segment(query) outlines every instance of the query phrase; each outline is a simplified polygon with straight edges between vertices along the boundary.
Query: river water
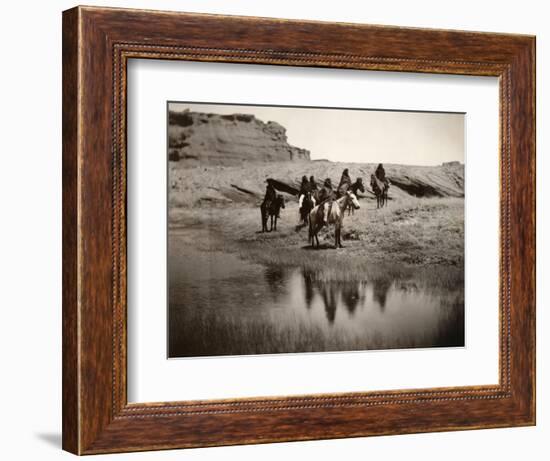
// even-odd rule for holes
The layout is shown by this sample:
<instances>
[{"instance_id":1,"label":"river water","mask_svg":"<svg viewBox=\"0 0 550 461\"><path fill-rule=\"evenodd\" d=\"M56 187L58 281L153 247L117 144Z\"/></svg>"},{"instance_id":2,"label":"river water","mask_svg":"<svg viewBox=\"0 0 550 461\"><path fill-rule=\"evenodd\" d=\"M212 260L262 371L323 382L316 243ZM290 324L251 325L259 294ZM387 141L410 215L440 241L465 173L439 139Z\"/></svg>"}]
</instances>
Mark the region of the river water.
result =
<instances>
[{"instance_id":1,"label":"river water","mask_svg":"<svg viewBox=\"0 0 550 461\"><path fill-rule=\"evenodd\" d=\"M169 281L169 357L179 357L363 350L420 347L457 347L464 345L464 315L463 286L444 290L427 288L426 284L413 280L367 280L359 282L324 282L300 268L285 268L259 265L222 251L200 251L176 234L170 236Z\"/></svg>"}]
</instances>

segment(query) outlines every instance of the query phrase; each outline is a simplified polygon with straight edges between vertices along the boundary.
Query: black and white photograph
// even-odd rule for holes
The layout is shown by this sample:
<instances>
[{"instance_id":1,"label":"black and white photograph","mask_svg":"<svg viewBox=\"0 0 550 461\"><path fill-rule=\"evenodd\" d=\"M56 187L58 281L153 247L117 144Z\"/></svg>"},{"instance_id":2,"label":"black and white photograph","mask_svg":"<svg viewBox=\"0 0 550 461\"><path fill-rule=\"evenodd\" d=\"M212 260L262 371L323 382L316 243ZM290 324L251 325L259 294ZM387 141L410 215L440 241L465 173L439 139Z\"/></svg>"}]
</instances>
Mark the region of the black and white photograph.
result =
<instances>
[{"instance_id":1,"label":"black and white photograph","mask_svg":"<svg viewBox=\"0 0 550 461\"><path fill-rule=\"evenodd\" d=\"M464 283L464 114L356 109L168 102L167 106L168 222L168 358L445 347L465 346Z\"/></svg>"}]
</instances>

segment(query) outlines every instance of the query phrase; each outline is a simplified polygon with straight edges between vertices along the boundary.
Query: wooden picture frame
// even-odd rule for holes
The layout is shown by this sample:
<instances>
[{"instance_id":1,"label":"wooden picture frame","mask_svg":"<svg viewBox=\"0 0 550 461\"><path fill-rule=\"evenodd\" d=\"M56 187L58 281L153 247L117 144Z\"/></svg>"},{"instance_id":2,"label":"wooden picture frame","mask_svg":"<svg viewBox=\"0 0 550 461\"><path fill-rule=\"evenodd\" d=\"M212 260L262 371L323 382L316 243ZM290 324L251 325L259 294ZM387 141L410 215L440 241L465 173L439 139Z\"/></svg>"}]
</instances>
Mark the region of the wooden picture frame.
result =
<instances>
[{"instance_id":1,"label":"wooden picture frame","mask_svg":"<svg viewBox=\"0 0 550 461\"><path fill-rule=\"evenodd\" d=\"M86 7L79 7L63 12L63 449L78 454L85 454L317 439L535 425L535 38L531 36L299 21ZM497 76L500 84L500 316L499 385L320 395L138 404L128 404L126 396L126 63L133 58L228 62L448 74Z\"/></svg>"}]
</instances>

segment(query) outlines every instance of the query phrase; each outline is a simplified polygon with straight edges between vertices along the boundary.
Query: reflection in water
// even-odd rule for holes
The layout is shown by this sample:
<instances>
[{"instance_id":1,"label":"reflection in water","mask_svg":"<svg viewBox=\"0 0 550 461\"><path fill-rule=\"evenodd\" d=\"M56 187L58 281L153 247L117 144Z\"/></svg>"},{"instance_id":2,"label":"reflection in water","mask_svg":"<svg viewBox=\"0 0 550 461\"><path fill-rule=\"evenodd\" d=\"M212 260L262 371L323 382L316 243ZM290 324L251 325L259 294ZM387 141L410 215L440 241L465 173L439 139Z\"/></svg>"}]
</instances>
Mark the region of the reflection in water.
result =
<instances>
[{"instance_id":1,"label":"reflection in water","mask_svg":"<svg viewBox=\"0 0 550 461\"><path fill-rule=\"evenodd\" d=\"M317 293L323 302L326 317L329 324L333 324L336 317L336 313L339 303L343 305L352 317L357 307L364 299L364 295L361 294L364 288L365 282L330 282L320 281L316 279L315 273L305 270L294 272L294 276L301 273L303 280L305 305L309 310Z\"/></svg>"},{"instance_id":2,"label":"reflection in water","mask_svg":"<svg viewBox=\"0 0 550 461\"><path fill-rule=\"evenodd\" d=\"M265 279L275 300L281 292L284 287L285 279L285 272L283 268L275 266L267 266L264 271Z\"/></svg>"},{"instance_id":3,"label":"reflection in water","mask_svg":"<svg viewBox=\"0 0 550 461\"><path fill-rule=\"evenodd\" d=\"M335 289L335 285L326 283L322 285L321 291L321 295L324 302L325 312L328 322L331 326L334 323L336 314L337 305Z\"/></svg>"},{"instance_id":4,"label":"reflection in water","mask_svg":"<svg viewBox=\"0 0 550 461\"><path fill-rule=\"evenodd\" d=\"M345 283L342 288L342 298L343 302L347 309L350 315L353 315L361 299L360 294L360 289L363 283Z\"/></svg>"},{"instance_id":5,"label":"reflection in water","mask_svg":"<svg viewBox=\"0 0 550 461\"><path fill-rule=\"evenodd\" d=\"M388 292L391 286L391 282L384 280L379 280L374 282L373 287L373 300L378 303L379 306L382 311L384 310L386 303Z\"/></svg>"},{"instance_id":6,"label":"reflection in water","mask_svg":"<svg viewBox=\"0 0 550 461\"><path fill-rule=\"evenodd\" d=\"M312 303L314 295L314 291L313 274L305 271L303 272L304 284L304 298L305 304L308 310L311 308Z\"/></svg>"},{"instance_id":7,"label":"reflection in water","mask_svg":"<svg viewBox=\"0 0 550 461\"><path fill-rule=\"evenodd\" d=\"M177 246L176 236L170 236L169 285L169 353L171 357L326 351L339 351L420 347L464 346L464 296L462 282L453 288L430 289L419 280L407 281L376 280L353 282L326 282L315 273L296 268L267 267L249 262L229 253L197 250L187 245Z\"/></svg>"}]
</instances>

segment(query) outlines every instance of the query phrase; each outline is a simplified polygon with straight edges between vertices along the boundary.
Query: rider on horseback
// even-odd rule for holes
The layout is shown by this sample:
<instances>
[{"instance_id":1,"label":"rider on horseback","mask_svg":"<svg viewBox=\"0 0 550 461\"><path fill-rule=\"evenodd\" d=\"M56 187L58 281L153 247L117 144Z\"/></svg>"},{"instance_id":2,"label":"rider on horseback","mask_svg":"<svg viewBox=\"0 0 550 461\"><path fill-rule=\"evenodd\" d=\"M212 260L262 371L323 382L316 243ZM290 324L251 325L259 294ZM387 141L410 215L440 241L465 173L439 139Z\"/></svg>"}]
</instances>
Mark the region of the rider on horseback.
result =
<instances>
[{"instance_id":1,"label":"rider on horseback","mask_svg":"<svg viewBox=\"0 0 550 461\"><path fill-rule=\"evenodd\" d=\"M349 174L349 170L347 168L343 171L337 191L340 192L344 192L348 190L352 184L352 182L351 178ZM345 190L342 189L345 187Z\"/></svg>"},{"instance_id":2,"label":"rider on horseback","mask_svg":"<svg viewBox=\"0 0 550 461\"><path fill-rule=\"evenodd\" d=\"M375 174L376 178L383 182L386 186L387 188L389 185L389 181L386 177L385 169L384 168L382 164L380 163L377 168L375 172Z\"/></svg>"},{"instance_id":3,"label":"rider on horseback","mask_svg":"<svg viewBox=\"0 0 550 461\"><path fill-rule=\"evenodd\" d=\"M277 195L276 190L271 181L269 179L265 181L267 182L266 190L263 202L263 205L267 210L271 205L276 199Z\"/></svg>"},{"instance_id":4,"label":"rider on horseback","mask_svg":"<svg viewBox=\"0 0 550 461\"><path fill-rule=\"evenodd\" d=\"M309 182L307 177L305 174L302 178L302 179L298 196L299 198L299 213L302 208L304 201L312 191L310 182Z\"/></svg>"},{"instance_id":5,"label":"rider on horseback","mask_svg":"<svg viewBox=\"0 0 550 461\"><path fill-rule=\"evenodd\" d=\"M300 188L300 194L306 194L309 192L311 192L311 186L307 178L308 177L304 175L302 178L302 180Z\"/></svg>"},{"instance_id":6,"label":"rider on horseback","mask_svg":"<svg viewBox=\"0 0 550 461\"><path fill-rule=\"evenodd\" d=\"M311 175L309 179L310 186L311 190L311 192L313 192L317 191L317 184L315 179L313 175Z\"/></svg>"},{"instance_id":7,"label":"rider on horseback","mask_svg":"<svg viewBox=\"0 0 550 461\"><path fill-rule=\"evenodd\" d=\"M270 180L266 180L267 183L266 190L264 198L264 203L268 204L276 199L276 190Z\"/></svg>"},{"instance_id":8,"label":"rider on horseback","mask_svg":"<svg viewBox=\"0 0 550 461\"><path fill-rule=\"evenodd\" d=\"M334 191L333 190L330 178L326 178L324 182L323 186L319 192L320 209L323 215L323 221L326 226L328 223L328 218L330 214L332 207ZM328 207L325 206L325 202L328 202Z\"/></svg>"},{"instance_id":9,"label":"rider on horseback","mask_svg":"<svg viewBox=\"0 0 550 461\"><path fill-rule=\"evenodd\" d=\"M301 208L303 203L304 198L308 195L307 194L311 192L311 187L309 182L307 178L307 176L303 175L302 180L300 187L299 194L299 208Z\"/></svg>"}]
</instances>

